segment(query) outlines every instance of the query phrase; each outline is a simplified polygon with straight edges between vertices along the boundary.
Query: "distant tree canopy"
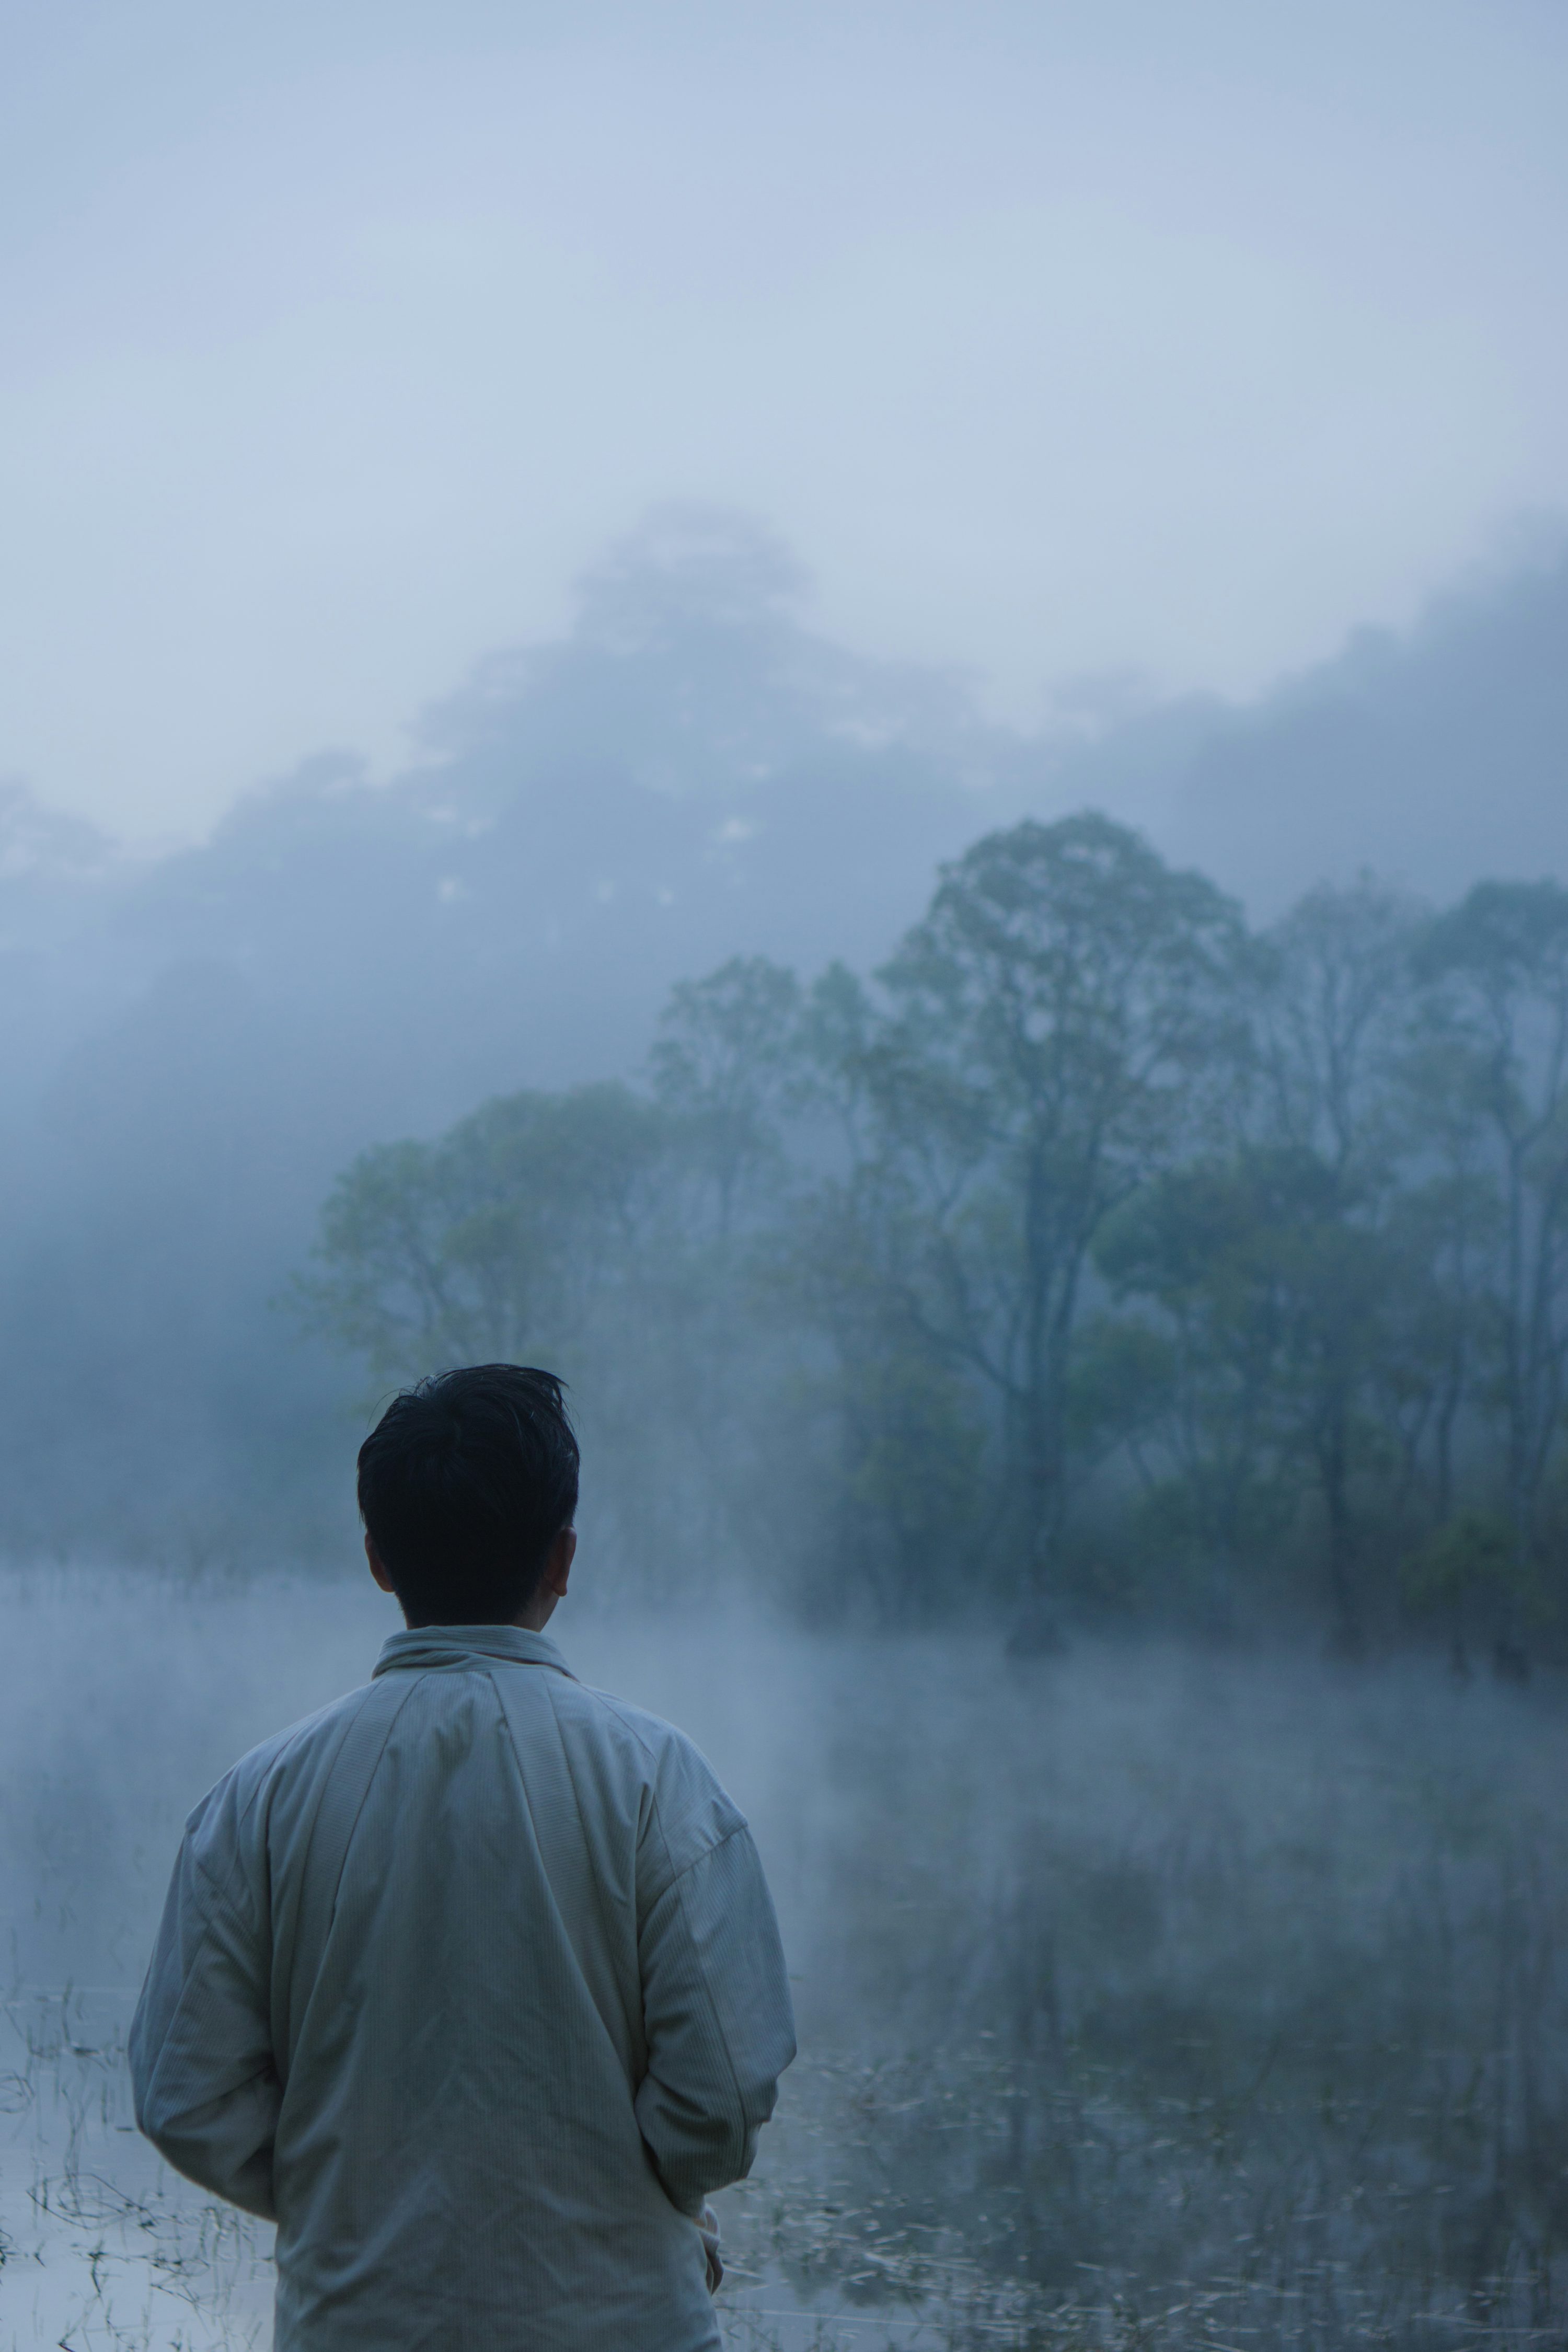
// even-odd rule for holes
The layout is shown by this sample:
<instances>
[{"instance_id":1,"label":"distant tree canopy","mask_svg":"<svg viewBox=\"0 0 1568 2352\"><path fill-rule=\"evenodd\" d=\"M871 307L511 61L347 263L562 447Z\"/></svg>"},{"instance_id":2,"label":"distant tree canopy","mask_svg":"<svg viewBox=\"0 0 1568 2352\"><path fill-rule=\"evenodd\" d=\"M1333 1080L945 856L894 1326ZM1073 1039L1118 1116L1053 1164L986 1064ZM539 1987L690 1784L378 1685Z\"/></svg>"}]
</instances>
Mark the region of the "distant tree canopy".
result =
<instances>
[{"instance_id":1,"label":"distant tree canopy","mask_svg":"<svg viewBox=\"0 0 1568 2352\"><path fill-rule=\"evenodd\" d=\"M386 1380L479 1355L547 1359L568 1373L600 1444L625 1541L646 1558L697 1543L742 1559L811 1607L919 1621L980 1592L1039 1630L1086 1612L1232 1620L1313 1610L1342 1648L1423 1621L1440 1626L1458 1664L1482 1643L1516 1666L1568 1601L1568 893L1553 883L1483 885L1437 917L1373 883L1316 890L1261 937L1204 877L1172 870L1132 832L1090 814L990 835L942 873L927 913L870 982L835 965L810 985L765 959L739 959L673 992L641 1091L607 1085L492 1101L436 1142L380 1146L353 1163L327 1202L307 1310Z\"/></svg>"}]
</instances>

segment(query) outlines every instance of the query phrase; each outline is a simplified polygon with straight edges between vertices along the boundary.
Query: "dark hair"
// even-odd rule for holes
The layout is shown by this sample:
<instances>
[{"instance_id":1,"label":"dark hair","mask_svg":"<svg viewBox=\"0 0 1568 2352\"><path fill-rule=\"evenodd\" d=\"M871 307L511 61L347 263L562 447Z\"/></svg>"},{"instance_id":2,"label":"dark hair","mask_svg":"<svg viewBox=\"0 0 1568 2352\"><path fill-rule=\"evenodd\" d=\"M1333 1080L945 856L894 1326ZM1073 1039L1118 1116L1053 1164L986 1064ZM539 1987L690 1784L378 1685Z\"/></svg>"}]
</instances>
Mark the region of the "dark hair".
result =
<instances>
[{"instance_id":1,"label":"dark hair","mask_svg":"<svg viewBox=\"0 0 1568 2352\"><path fill-rule=\"evenodd\" d=\"M579 1452L557 1377L543 1370L502 1363L453 1370L423 1381L394 1400L358 1453L358 1502L363 1519L410 1624L508 1622L527 1603L537 1585L551 1545L574 1518L578 1495Z\"/></svg>"}]
</instances>

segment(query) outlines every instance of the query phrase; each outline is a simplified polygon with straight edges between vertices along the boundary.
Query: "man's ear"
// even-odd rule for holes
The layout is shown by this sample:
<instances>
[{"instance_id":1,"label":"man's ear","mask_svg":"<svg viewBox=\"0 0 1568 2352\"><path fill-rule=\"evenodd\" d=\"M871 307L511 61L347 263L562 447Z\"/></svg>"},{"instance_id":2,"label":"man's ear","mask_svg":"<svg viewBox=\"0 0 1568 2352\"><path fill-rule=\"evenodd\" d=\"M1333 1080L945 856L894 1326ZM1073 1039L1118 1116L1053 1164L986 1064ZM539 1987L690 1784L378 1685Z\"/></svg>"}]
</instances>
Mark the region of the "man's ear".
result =
<instances>
[{"instance_id":1,"label":"man's ear","mask_svg":"<svg viewBox=\"0 0 1568 2352\"><path fill-rule=\"evenodd\" d=\"M374 1581L383 1591L392 1595L395 1590L392 1579L368 1531L364 1537L364 1547L367 1561Z\"/></svg>"},{"instance_id":2,"label":"man's ear","mask_svg":"<svg viewBox=\"0 0 1568 2352\"><path fill-rule=\"evenodd\" d=\"M565 1595L577 1543L576 1530L568 1526L559 1533L547 1553L541 1580L542 1588L560 1598Z\"/></svg>"}]
</instances>

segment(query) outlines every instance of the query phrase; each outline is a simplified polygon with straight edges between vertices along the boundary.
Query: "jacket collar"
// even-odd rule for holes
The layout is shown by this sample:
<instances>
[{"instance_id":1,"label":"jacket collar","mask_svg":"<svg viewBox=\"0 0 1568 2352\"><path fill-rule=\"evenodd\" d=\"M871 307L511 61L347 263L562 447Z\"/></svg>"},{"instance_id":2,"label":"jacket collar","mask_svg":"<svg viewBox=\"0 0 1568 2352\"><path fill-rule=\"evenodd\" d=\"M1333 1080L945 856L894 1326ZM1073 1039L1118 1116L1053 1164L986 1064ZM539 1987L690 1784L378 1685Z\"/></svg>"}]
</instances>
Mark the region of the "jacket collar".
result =
<instances>
[{"instance_id":1,"label":"jacket collar","mask_svg":"<svg viewBox=\"0 0 1568 2352\"><path fill-rule=\"evenodd\" d=\"M552 1667L575 1680L555 1643L542 1633L504 1624L435 1625L395 1633L384 1643L373 1672L373 1677L393 1671L461 1667L483 1660L536 1664Z\"/></svg>"}]
</instances>

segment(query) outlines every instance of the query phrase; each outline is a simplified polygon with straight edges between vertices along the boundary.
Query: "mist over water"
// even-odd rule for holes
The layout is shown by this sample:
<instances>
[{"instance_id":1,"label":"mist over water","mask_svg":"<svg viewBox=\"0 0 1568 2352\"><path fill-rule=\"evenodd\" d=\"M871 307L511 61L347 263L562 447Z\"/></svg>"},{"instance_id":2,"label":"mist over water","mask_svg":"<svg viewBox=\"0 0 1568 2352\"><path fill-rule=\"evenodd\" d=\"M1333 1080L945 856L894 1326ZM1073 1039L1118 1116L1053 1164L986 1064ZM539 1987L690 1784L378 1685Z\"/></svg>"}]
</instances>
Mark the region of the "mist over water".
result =
<instances>
[{"instance_id":1,"label":"mist over water","mask_svg":"<svg viewBox=\"0 0 1568 2352\"><path fill-rule=\"evenodd\" d=\"M1562 1978L1568 1716L1559 1693L1455 1685L1428 1663L1350 1671L1289 1653L1086 1641L1068 1658L1008 1662L996 1635L956 1622L936 1634L849 1639L731 1609L628 1610L589 1553L555 1629L575 1672L685 1726L752 1818L780 1906L803 2041L753 2179L721 2201L732 2268L721 2299L729 2341L749 2347L1017 2344L1263 2344L1535 2342L1559 2292L1550 2223L1568 2138ZM122 2039L184 1812L240 1749L364 1677L392 1616L366 1579L184 1579L105 1568L5 1577L0 1900L8 1958L0 2067L0 2345L60 2340L151 2347L265 2343L268 2233L174 2181L129 2130Z\"/></svg>"}]
</instances>

